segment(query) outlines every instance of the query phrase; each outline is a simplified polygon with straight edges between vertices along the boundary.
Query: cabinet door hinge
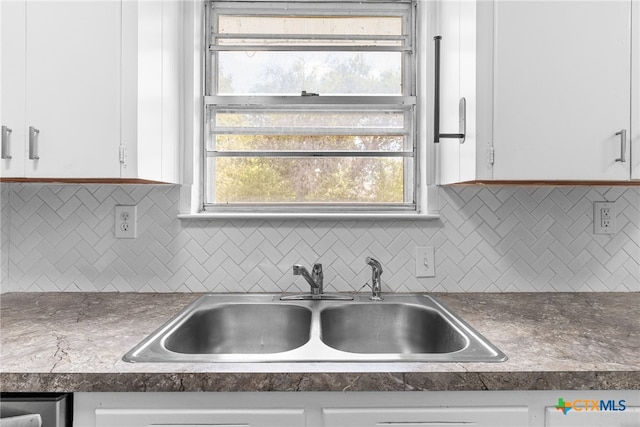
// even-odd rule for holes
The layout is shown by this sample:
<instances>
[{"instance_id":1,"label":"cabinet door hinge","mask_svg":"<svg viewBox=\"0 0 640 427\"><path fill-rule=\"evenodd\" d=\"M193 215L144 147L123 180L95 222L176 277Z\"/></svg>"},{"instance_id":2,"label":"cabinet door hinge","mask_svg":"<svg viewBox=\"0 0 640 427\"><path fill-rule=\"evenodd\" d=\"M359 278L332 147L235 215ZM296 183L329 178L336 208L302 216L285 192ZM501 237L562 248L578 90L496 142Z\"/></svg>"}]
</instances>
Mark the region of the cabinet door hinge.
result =
<instances>
[{"instance_id":1,"label":"cabinet door hinge","mask_svg":"<svg viewBox=\"0 0 640 427\"><path fill-rule=\"evenodd\" d=\"M121 143L119 147L119 162L120 162L122 166L126 167L126 147L124 143Z\"/></svg>"},{"instance_id":2,"label":"cabinet door hinge","mask_svg":"<svg viewBox=\"0 0 640 427\"><path fill-rule=\"evenodd\" d=\"M491 168L494 164L495 157L493 144L492 143L488 143L487 154L487 163L489 168Z\"/></svg>"}]
</instances>

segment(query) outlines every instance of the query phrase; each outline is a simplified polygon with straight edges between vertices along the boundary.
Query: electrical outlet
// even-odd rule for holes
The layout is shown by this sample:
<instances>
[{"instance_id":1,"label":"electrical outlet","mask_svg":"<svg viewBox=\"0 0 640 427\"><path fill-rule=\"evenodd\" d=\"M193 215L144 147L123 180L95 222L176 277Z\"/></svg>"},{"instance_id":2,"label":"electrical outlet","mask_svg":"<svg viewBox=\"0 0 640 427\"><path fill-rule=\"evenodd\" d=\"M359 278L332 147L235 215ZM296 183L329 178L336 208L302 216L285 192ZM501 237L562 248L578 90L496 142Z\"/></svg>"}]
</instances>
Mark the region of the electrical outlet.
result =
<instances>
[{"instance_id":1,"label":"electrical outlet","mask_svg":"<svg viewBox=\"0 0 640 427\"><path fill-rule=\"evenodd\" d=\"M616 230L615 217L616 219L615 208L615 202L594 202L594 215L593 219L594 225L594 234L615 234Z\"/></svg>"},{"instance_id":2,"label":"electrical outlet","mask_svg":"<svg viewBox=\"0 0 640 427\"><path fill-rule=\"evenodd\" d=\"M115 238L137 238L137 206L115 205Z\"/></svg>"},{"instance_id":3,"label":"electrical outlet","mask_svg":"<svg viewBox=\"0 0 640 427\"><path fill-rule=\"evenodd\" d=\"M435 256L434 247L429 246L427 247L417 247L415 252L416 270L416 277L435 277Z\"/></svg>"}]
</instances>

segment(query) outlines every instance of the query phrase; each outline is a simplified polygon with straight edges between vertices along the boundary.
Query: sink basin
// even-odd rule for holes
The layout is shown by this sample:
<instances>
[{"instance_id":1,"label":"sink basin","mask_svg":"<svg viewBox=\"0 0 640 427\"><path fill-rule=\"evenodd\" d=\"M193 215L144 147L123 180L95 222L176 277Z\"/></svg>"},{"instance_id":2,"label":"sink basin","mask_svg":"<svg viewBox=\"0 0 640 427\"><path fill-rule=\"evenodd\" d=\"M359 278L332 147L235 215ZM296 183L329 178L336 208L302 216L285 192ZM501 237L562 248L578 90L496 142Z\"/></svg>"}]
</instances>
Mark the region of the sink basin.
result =
<instances>
[{"instance_id":1,"label":"sink basin","mask_svg":"<svg viewBox=\"0 0 640 427\"><path fill-rule=\"evenodd\" d=\"M310 339L311 311L304 307L288 305L238 303L195 311L181 324L168 334L164 343L167 350L178 353L195 354L264 354L288 351L301 346Z\"/></svg>"},{"instance_id":2,"label":"sink basin","mask_svg":"<svg viewBox=\"0 0 640 427\"><path fill-rule=\"evenodd\" d=\"M354 353L394 353L405 354L450 353L462 350L469 343L464 335L435 310L419 306L394 303L382 304L374 302L362 304L337 306L325 309L320 313L321 338L324 343L331 347L342 351Z\"/></svg>"},{"instance_id":3,"label":"sink basin","mask_svg":"<svg viewBox=\"0 0 640 427\"><path fill-rule=\"evenodd\" d=\"M431 296L418 294L386 294L384 301L371 302L366 295L354 295L353 300L281 300L281 295L255 294L207 294L199 298L146 338L123 357L126 362L278 362L284 363L315 362L500 362L508 359L503 353L465 322Z\"/></svg>"}]
</instances>

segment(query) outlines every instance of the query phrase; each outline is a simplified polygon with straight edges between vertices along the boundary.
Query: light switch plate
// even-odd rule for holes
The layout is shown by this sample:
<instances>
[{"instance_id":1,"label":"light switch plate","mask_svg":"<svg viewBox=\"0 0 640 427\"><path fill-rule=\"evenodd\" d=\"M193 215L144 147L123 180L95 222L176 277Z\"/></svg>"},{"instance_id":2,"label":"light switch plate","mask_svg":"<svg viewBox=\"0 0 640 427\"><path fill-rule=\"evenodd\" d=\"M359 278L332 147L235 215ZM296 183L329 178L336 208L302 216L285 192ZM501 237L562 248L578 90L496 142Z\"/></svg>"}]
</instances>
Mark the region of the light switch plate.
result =
<instances>
[{"instance_id":1,"label":"light switch plate","mask_svg":"<svg viewBox=\"0 0 640 427\"><path fill-rule=\"evenodd\" d=\"M415 255L416 267L416 277L435 277L435 254L434 247L429 246L427 247L417 247Z\"/></svg>"}]
</instances>

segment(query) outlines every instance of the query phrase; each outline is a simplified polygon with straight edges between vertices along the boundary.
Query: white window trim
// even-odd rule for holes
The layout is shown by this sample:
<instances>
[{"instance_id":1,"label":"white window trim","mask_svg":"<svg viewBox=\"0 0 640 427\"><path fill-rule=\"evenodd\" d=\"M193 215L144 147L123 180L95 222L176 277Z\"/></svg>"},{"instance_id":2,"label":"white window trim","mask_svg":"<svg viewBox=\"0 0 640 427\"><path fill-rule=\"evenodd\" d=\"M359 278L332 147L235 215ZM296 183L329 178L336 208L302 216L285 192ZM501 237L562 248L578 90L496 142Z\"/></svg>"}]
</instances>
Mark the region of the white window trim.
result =
<instances>
[{"instance_id":1,"label":"white window trim","mask_svg":"<svg viewBox=\"0 0 640 427\"><path fill-rule=\"evenodd\" d=\"M180 205L178 218L210 220L221 219L257 219L268 220L272 219L347 220L432 220L440 218L439 211L438 189L436 183L436 148L430 136L433 132L433 122L427 118L433 117L433 65L433 46L430 42L435 34L437 5L432 0L418 0L416 17L417 23L416 33L417 55L417 150L416 158L418 162L416 182L416 198L417 210L409 212L293 212L201 212L201 185L203 161L203 128L202 123L204 115L202 98L204 77L204 67L202 51L204 40L204 6L201 1L184 2L185 12L184 61L184 131L183 176L180 194Z\"/></svg>"}]
</instances>

